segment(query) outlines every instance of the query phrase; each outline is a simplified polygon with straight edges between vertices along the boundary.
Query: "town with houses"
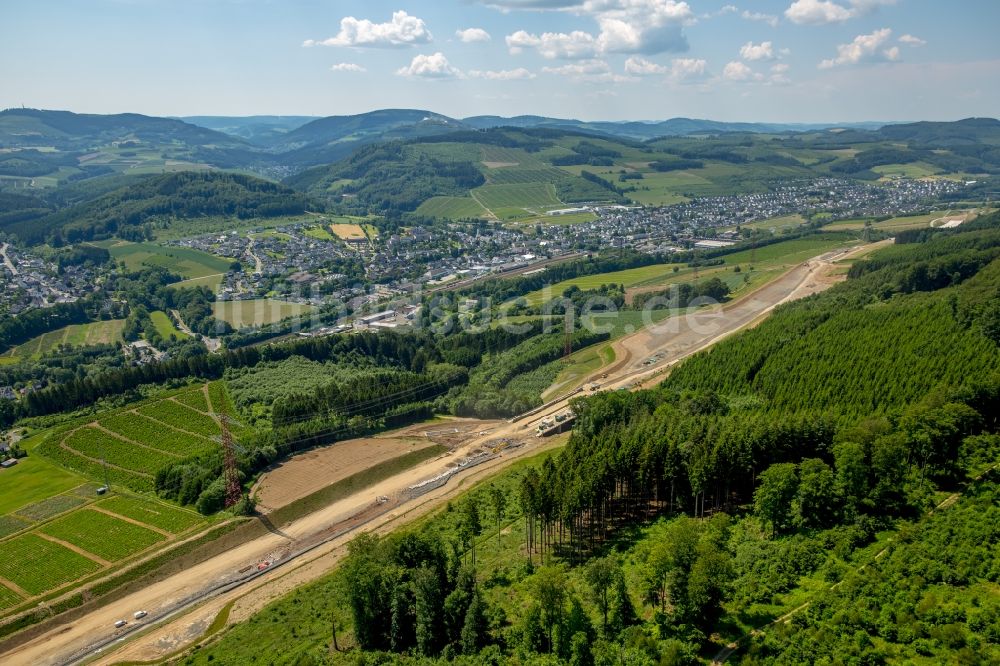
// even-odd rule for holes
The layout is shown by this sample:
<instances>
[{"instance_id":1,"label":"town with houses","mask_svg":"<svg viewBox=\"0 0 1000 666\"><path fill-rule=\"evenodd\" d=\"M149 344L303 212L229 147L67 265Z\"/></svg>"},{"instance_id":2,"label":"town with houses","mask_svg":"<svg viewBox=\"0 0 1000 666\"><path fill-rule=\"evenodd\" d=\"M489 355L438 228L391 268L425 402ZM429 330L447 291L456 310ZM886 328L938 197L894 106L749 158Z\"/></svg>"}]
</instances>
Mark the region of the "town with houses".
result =
<instances>
[{"instance_id":1,"label":"town with houses","mask_svg":"<svg viewBox=\"0 0 1000 666\"><path fill-rule=\"evenodd\" d=\"M714 248L734 243L751 233L739 225L805 212L824 215L829 220L901 215L926 211L944 196L957 194L965 185L958 181L905 179L877 185L837 179L820 179L788 184L762 193L700 198L664 207L637 207L597 204L571 209L595 213L595 220L581 223L504 225L497 221L451 222L410 228L375 238L343 240L327 233L316 234L317 221L300 222L270 229L235 230L168 241L172 244L238 260L240 268L225 274L216 297L220 300L238 300L268 297L319 307L344 302L378 315L371 322L357 316L357 324L390 326L406 324L378 311L378 304L403 295L464 285L486 276L544 270L545 264L609 249L628 248L641 253L662 254L693 248ZM12 314L82 298L101 282L100 268L72 266L62 271L38 257L5 244L2 251L4 289L0 290L0 311ZM322 333L345 328L323 327Z\"/></svg>"}]
</instances>

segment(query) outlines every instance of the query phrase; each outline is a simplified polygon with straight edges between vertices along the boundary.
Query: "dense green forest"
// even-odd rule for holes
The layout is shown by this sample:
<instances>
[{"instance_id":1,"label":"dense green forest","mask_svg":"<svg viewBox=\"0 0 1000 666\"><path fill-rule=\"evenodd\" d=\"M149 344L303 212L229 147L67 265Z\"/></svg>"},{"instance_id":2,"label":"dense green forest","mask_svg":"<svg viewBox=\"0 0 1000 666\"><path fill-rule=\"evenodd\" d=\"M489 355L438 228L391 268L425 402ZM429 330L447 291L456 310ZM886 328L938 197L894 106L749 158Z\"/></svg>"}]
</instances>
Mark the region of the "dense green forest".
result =
<instances>
[{"instance_id":1,"label":"dense green forest","mask_svg":"<svg viewBox=\"0 0 1000 666\"><path fill-rule=\"evenodd\" d=\"M168 224L171 219L213 216L230 216L240 218L264 218L304 213L308 200L305 196L280 185L249 176L211 172L180 172L141 179L85 202L67 207L38 219L22 220L15 218L4 226L3 230L16 235L29 244L49 240L58 244L116 236L136 240L145 239L144 225ZM39 207L31 201L19 202L33 210Z\"/></svg>"},{"instance_id":2,"label":"dense green forest","mask_svg":"<svg viewBox=\"0 0 1000 666\"><path fill-rule=\"evenodd\" d=\"M745 663L812 663L835 655L852 664L927 659L936 663L992 663L1000 657L995 550L999 542L995 466L1000 455L1000 345L997 304L1000 293L1000 263L991 252L1000 245L1000 214L956 231L939 231L922 242L898 245L856 263L847 282L818 295L780 307L764 323L684 362L661 386L647 391L601 393L574 401L577 423L565 447L477 488L420 526L380 539L368 536L356 540L345 563L327 579L295 592L188 658L189 663L341 663L688 664L710 657L728 641L743 641L782 612L799 608L790 621L751 639ZM270 628L278 619L293 635Z\"/></svg>"}]
</instances>

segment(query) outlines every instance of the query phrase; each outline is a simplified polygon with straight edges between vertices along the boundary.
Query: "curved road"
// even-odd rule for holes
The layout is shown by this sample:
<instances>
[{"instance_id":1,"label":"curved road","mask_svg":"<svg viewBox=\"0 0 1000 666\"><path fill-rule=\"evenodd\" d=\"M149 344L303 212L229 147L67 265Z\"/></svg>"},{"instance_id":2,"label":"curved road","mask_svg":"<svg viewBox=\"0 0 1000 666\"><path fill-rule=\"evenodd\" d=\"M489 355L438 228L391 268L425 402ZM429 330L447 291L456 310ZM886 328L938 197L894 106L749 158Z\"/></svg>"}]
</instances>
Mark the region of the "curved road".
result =
<instances>
[{"instance_id":1,"label":"curved road","mask_svg":"<svg viewBox=\"0 0 1000 666\"><path fill-rule=\"evenodd\" d=\"M39 636L0 655L2 663L39 665L68 664L101 655L100 663L113 663L125 657L152 659L196 641L223 604L254 594L257 608L276 595L266 589L290 589L281 577L289 575L297 585L323 575L357 531L393 527L437 506L469 480L490 475L519 457L536 452L550 443L531 436L538 421L566 409L571 394L550 402L528 418L505 424L487 434L473 438L454 452L424 463L192 567L94 611L72 623L56 624ZM832 262L873 246L828 253L798 265L764 286L724 306L674 317L621 339L615 346L626 351L610 369L596 372L595 377L607 372L602 388L637 387L655 379L678 361L761 319L781 303L819 291L835 283L829 275ZM445 486L413 500L396 499L404 489L453 467L454 461L501 437L527 439L527 444L479 466L457 474ZM229 589L221 587L239 578L238 571L265 561L283 565ZM150 612L144 621L129 624L145 630L126 636L114 630L113 623L139 609ZM340 525L350 526L293 559L296 544L311 543ZM376 496L394 497L391 509L368 516ZM108 655L124 647L127 654Z\"/></svg>"}]
</instances>

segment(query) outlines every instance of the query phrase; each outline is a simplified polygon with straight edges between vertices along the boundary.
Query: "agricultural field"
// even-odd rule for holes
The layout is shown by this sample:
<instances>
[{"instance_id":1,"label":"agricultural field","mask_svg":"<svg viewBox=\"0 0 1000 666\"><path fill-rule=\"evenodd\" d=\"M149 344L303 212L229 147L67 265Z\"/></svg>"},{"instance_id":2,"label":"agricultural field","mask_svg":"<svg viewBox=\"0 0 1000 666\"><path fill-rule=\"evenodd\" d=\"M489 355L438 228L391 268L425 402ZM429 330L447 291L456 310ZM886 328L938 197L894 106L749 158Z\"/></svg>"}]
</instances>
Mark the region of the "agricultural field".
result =
<instances>
[{"instance_id":1,"label":"agricultural field","mask_svg":"<svg viewBox=\"0 0 1000 666\"><path fill-rule=\"evenodd\" d=\"M559 215L546 215L528 219L518 220L518 224L527 225L534 224L557 225L568 225L579 224L594 221L597 217L596 213L589 212L570 213Z\"/></svg>"},{"instance_id":2,"label":"agricultural field","mask_svg":"<svg viewBox=\"0 0 1000 666\"><path fill-rule=\"evenodd\" d=\"M793 214L744 224L740 225L742 229L755 229L763 231L769 231L776 234L789 229L794 229L807 222L801 214ZM723 230L736 230L735 226L722 229Z\"/></svg>"},{"instance_id":3,"label":"agricultural field","mask_svg":"<svg viewBox=\"0 0 1000 666\"><path fill-rule=\"evenodd\" d=\"M907 229L927 227L940 218L960 217L964 215L975 215L977 211L963 210L940 210L918 215L894 217L883 221L872 221L872 227L879 230L889 232ZM858 230L863 229L866 219L851 219L832 222L823 228L832 231L843 230Z\"/></svg>"},{"instance_id":4,"label":"agricultural field","mask_svg":"<svg viewBox=\"0 0 1000 666\"><path fill-rule=\"evenodd\" d=\"M98 502L93 506L135 520L176 535L182 533L195 526L204 522L204 518L195 512L175 507L162 502L144 499L136 496L117 495Z\"/></svg>"},{"instance_id":5,"label":"agricultural field","mask_svg":"<svg viewBox=\"0 0 1000 666\"><path fill-rule=\"evenodd\" d=\"M575 286L584 291L595 289L604 284L622 284L627 288L637 285L674 277L674 267L679 271L685 266L682 264L657 264L653 265L594 275L583 276L566 280L553 285L547 289L537 290L528 294L523 297L530 306L541 305L545 299L546 293L552 298L559 296L569 287Z\"/></svg>"},{"instance_id":6,"label":"agricultural field","mask_svg":"<svg viewBox=\"0 0 1000 666\"><path fill-rule=\"evenodd\" d=\"M69 344L76 347L115 343L121 341L121 333L124 326L124 320L121 319L71 325L36 337L6 352L2 357L16 359L35 358L55 350L61 345Z\"/></svg>"},{"instance_id":7,"label":"agricultural field","mask_svg":"<svg viewBox=\"0 0 1000 666\"><path fill-rule=\"evenodd\" d=\"M0 578L10 581L30 596L38 595L94 572L102 567L99 563L57 543L48 540L33 533L28 533L2 542L4 555L0 560Z\"/></svg>"},{"instance_id":8,"label":"agricultural field","mask_svg":"<svg viewBox=\"0 0 1000 666\"><path fill-rule=\"evenodd\" d=\"M110 562L115 562L148 548L164 540L164 536L155 531L131 523L90 508L86 508L50 522L38 529L41 533L69 543Z\"/></svg>"},{"instance_id":9,"label":"agricultural field","mask_svg":"<svg viewBox=\"0 0 1000 666\"><path fill-rule=\"evenodd\" d=\"M305 315L314 308L310 305L265 298L233 301L217 301L212 305L214 317L225 321L237 329L249 326L259 326L278 321L287 317Z\"/></svg>"},{"instance_id":10,"label":"agricultural field","mask_svg":"<svg viewBox=\"0 0 1000 666\"><path fill-rule=\"evenodd\" d=\"M334 223L329 225L330 231L337 237L343 240L359 240L367 238L364 230L359 224L349 223Z\"/></svg>"},{"instance_id":11,"label":"agricultural field","mask_svg":"<svg viewBox=\"0 0 1000 666\"><path fill-rule=\"evenodd\" d=\"M486 216L486 210L474 199L470 197L436 196L425 201L417 209L417 214L448 219L454 219L477 218Z\"/></svg>"},{"instance_id":12,"label":"agricultural field","mask_svg":"<svg viewBox=\"0 0 1000 666\"><path fill-rule=\"evenodd\" d=\"M159 311L154 311L150 313L150 318L158 334L166 340L168 340L172 337L178 340L184 340L190 336L178 329L170 318L165 312Z\"/></svg>"},{"instance_id":13,"label":"agricultural field","mask_svg":"<svg viewBox=\"0 0 1000 666\"><path fill-rule=\"evenodd\" d=\"M95 421L53 431L38 444L36 450L41 454L65 467L103 482L106 473L113 485L123 485L137 491L152 490L154 477L158 469L184 458L211 450L219 446L214 438L221 432L215 420L205 413L179 402L204 400L201 385L176 392L177 401L170 395L129 408L106 412ZM214 404L228 402L222 383L214 382L209 389ZM102 459L107 460L107 467L101 464ZM200 395L188 396L189 392Z\"/></svg>"},{"instance_id":14,"label":"agricultural field","mask_svg":"<svg viewBox=\"0 0 1000 666\"><path fill-rule=\"evenodd\" d=\"M930 165L923 162L915 162L903 164L893 164L874 166L871 170L881 175L884 179L903 178L925 178L939 173L938 169Z\"/></svg>"},{"instance_id":15,"label":"agricultural field","mask_svg":"<svg viewBox=\"0 0 1000 666\"><path fill-rule=\"evenodd\" d=\"M523 184L495 185L484 185L471 191L476 200L496 216L503 219L512 219L536 216L544 209L563 205L556 195L555 188L551 183L527 183Z\"/></svg>"},{"instance_id":16,"label":"agricultural field","mask_svg":"<svg viewBox=\"0 0 1000 666\"><path fill-rule=\"evenodd\" d=\"M153 243L133 243L125 241L118 241L106 246L114 259L124 263L129 270L138 270L145 267L163 267L185 278L202 278L228 271L234 260L213 255L190 248L163 246Z\"/></svg>"}]
</instances>

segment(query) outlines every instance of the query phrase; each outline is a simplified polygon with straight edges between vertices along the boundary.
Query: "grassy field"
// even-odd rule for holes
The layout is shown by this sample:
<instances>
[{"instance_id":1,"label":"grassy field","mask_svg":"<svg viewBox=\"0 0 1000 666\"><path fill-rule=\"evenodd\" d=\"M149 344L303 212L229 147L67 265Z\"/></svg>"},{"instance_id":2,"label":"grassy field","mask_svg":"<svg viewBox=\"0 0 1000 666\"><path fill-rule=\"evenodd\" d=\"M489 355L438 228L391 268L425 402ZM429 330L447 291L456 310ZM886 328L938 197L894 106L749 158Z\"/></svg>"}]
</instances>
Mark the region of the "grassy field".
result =
<instances>
[{"instance_id":1,"label":"grassy field","mask_svg":"<svg viewBox=\"0 0 1000 666\"><path fill-rule=\"evenodd\" d=\"M530 293L524 297L529 305L534 306L542 304L547 291L550 298L560 296L568 287L575 286L584 291L598 288L603 284L623 284L626 288L673 276L673 270L675 266L679 270L683 268L683 264L657 264L643 267L593 275L583 276L563 281L551 286L548 290L538 290Z\"/></svg>"},{"instance_id":2,"label":"grassy field","mask_svg":"<svg viewBox=\"0 0 1000 666\"><path fill-rule=\"evenodd\" d=\"M805 218L799 214L793 214L749 223L740 225L742 229L755 229L779 233L787 229L793 229L798 227L806 222ZM737 227L734 226L725 228L725 230L732 230Z\"/></svg>"},{"instance_id":3,"label":"grassy field","mask_svg":"<svg viewBox=\"0 0 1000 666\"><path fill-rule=\"evenodd\" d=\"M542 393L541 397L543 401L547 401L574 389L582 384L586 378L601 368L614 362L616 355L612 345L605 343L588 347L572 354L569 361L556 377L551 386Z\"/></svg>"},{"instance_id":4,"label":"grassy field","mask_svg":"<svg viewBox=\"0 0 1000 666\"><path fill-rule=\"evenodd\" d=\"M199 278L227 272L233 260L216 256L190 248L165 246L152 243L132 243L124 241L118 241L106 247L114 259L124 263L129 270L139 270L144 267L163 267L185 278Z\"/></svg>"},{"instance_id":5,"label":"grassy field","mask_svg":"<svg viewBox=\"0 0 1000 666\"><path fill-rule=\"evenodd\" d=\"M121 333L124 326L124 320L109 320L84 324L71 325L36 337L5 353L4 357L21 359L26 358L35 358L57 349L59 345L68 344L75 346L87 346L113 343L121 340Z\"/></svg>"},{"instance_id":6,"label":"grassy field","mask_svg":"<svg viewBox=\"0 0 1000 666\"><path fill-rule=\"evenodd\" d=\"M934 175L940 172L938 169L928 164L921 162L914 162L905 164L892 164L875 166L871 170L882 175L883 177L914 178L922 178Z\"/></svg>"},{"instance_id":7,"label":"grassy field","mask_svg":"<svg viewBox=\"0 0 1000 666\"><path fill-rule=\"evenodd\" d=\"M518 224L525 225L533 224L554 225L570 225L584 223L594 221L597 217L596 213L589 212L569 213L562 215L545 215L518 220Z\"/></svg>"},{"instance_id":8,"label":"grassy field","mask_svg":"<svg viewBox=\"0 0 1000 666\"><path fill-rule=\"evenodd\" d=\"M486 185L471 190L475 198L485 207L502 219L513 219L536 216L544 209L548 207L557 207L563 204L556 195L554 186L549 183L526 183L522 184Z\"/></svg>"},{"instance_id":9,"label":"grassy field","mask_svg":"<svg viewBox=\"0 0 1000 666\"><path fill-rule=\"evenodd\" d=\"M310 305L293 303L266 298L234 301L218 301L213 304L213 317L227 322L235 328L268 324L288 317L307 314L313 309Z\"/></svg>"},{"instance_id":10,"label":"grassy field","mask_svg":"<svg viewBox=\"0 0 1000 666\"><path fill-rule=\"evenodd\" d=\"M486 210L474 199L470 197L436 196L427 200L420 205L416 212L421 215L451 219L477 218L487 216Z\"/></svg>"},{"instance_id":11,"label":"grassy field","mask_svg":"<svg viewBox=\"0 0 1000 666\"><path fill-rule=\"evenodd\" d=\"M333 241L337 239L327 228L320 226L316 226L314 227L309 227L303 231L304 235L305 235L318 240L329 241Z\"/></svg>"},{"instance_id":12,"label":"grassy field","mask_svg":"<svg viewBox=\"0 0 1000 666\"><path fill-rule=\"evenodd\" d=\"M950 215L959 215L968 211L962 210L942 210L918 215L894 217L883 221L872 221L873 228L889 232L915 228L929 227L933 220ZM866 221L864 218L836 221L824 226L824 229L833 231L842 230L858 230L863 229Z\"/></svg>"},{"instance_id":13,"label":"grassy field","mask_svg":"<svg viewBox=\"0 0 1000 666\"><path fill-rule=\"evenodd\" d=\"M150 313L150 318L157 332L161 336L168 341L172 336L178 340L182 340L186 339L190 336L178 329L168 315L162 311L154 311Z\"/></svg>"},{"instance_id":14,"label":"grassy field","mask_svg":"<svg viewBox=\"0 0 1000 666\"><path fill-rule=\"evenodd\" d=\"M0 470L0 515L12 513L21 508L67 491L84 483L85 478L56 466L40 456L29 455L12 468Z\"/></svg>"}]
</instances>

